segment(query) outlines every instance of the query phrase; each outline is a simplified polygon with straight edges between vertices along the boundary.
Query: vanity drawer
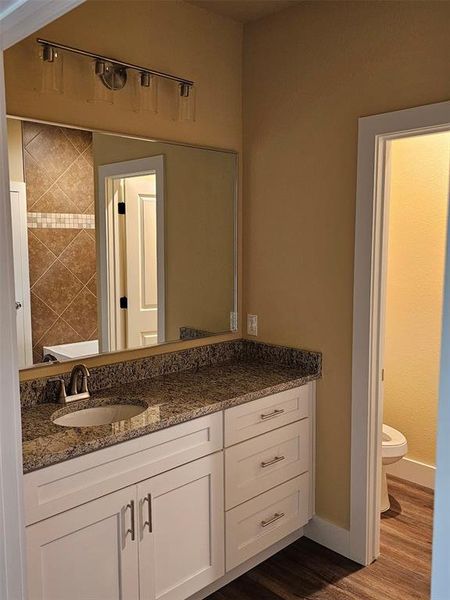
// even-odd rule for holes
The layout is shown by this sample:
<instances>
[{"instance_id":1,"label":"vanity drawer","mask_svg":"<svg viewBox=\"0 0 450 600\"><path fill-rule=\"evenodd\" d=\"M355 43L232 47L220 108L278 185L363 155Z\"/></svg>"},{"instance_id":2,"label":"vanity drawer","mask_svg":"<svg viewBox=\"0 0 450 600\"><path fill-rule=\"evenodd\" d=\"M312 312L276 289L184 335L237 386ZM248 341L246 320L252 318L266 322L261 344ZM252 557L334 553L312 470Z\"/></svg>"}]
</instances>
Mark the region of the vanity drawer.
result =
<instances>
[{"instance_id":1,"label":"vanity drawer","mask_svg":"<svg viewBox=\"0 0 450 600\"><path fill-rule=\"evenodd\" d=\"M222 450L223 444L223 420L222 411L177 425L76 458L26 474L24 478L24 493L26 526L94 499L217 451Z\"/></svg>"},{"instance_id":2,"label":"vanity drawer","mask_svg":"<svg viewBox=\"0 0 450 600\"><path fill-rule=\"evenodd\" d=\"M296 476L309 470L310 460L310 420L307 418L225 449L226 497L226 509L229 509Z\"/></svg>"},{"instance_id":3,"label":"vanity drawer","mask_svg":"<svg viewBox=\"0 0 450 600\"><path fill-rule=\"evenodd\" d=\"M300 476L269 491L231 510L226 513L226 570L229 571L306 524L309 518L309 474L305 473Z\"/></svg>"},{"instance_id":4,"label":"vanity drawer","mask_svg":"<svg viewBox=\"0 0 450 600\"><path fill-rule=\"evenodd\" d=\"M312 397L312 384L306 385L288 390L225 410L225 447L229 446L248 439L309 416Z\"/></svg>"}]
</instances>

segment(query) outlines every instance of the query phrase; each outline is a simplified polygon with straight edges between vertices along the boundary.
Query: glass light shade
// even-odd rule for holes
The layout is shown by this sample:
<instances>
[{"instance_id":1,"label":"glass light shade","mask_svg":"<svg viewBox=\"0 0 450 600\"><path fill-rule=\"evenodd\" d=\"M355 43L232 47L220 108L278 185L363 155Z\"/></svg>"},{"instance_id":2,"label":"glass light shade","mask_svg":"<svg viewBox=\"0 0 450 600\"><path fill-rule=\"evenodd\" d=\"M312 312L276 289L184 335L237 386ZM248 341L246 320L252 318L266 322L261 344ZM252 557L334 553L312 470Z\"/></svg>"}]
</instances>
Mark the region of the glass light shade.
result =
<instances>
[{"instance_id":1,"label":"glass light shade","mask_svg":"<svg viewBox=\"0 0 450 600\"><path fill-rule=\"evenodd\" d=\"M181 83L179 84L178 107L178 121L195 121L195 89L193 86Z\"/></svg>"},{"instance_id":2,"label":"glass light shade","mask_svg":"<svg viewBox=\"0 0 450 600\"><path fill-rule=\"evenodd\" d=\"M108 67L104 61L97 60L92 63L91 86L91 90L88 102L96 103L113 104L113 92L105 86L100 76Z\"/></svg>"},{"instance_id":3,"label":"glass light shade","mask_svg":"<svg viewBox=\"0 0 450 600\"><path fill-rule=\"evenodd\" d=\"M133 83L133 97L132 104L134 112L146 111L144 112L158 113L158 79L150 74L145 72L138 72L134 74Z\"/></svg>"},{"instance_id":4,"label":"glass light shade","mask_svg":"<svg viewBox=\"0 0 450 600\"><path fill-rule=\"evenodd\" d=\"M63 94L63 56L62 52L51 47L47 46L41 47L40 55L42 60L41 67L41 92L45 94Z\"/></svg>"}]
</instances>

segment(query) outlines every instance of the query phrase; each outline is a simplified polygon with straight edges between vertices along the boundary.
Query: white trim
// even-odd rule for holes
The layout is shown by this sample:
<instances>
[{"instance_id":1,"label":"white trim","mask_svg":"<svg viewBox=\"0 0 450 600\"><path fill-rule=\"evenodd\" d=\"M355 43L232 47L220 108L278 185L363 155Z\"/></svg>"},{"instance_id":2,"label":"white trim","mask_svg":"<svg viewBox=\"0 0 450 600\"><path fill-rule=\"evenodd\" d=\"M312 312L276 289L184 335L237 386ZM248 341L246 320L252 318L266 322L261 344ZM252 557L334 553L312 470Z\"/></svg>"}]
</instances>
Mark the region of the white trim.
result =
<instances>
[{"instance_id":1,"label":"white trim","mask_svg":"<svg viewBox=\"0 0 450 600\"><path fill-rule=\"evenodd\" d=\"M22 489L22 464L21 433L17 345L12 240L11 209L9 183L7 138L4 88L3 55L0 59L0 204L0 268L0 303L2 307L0 314L0 387L1 391L0 404L0 599L25 600L24 533Z\"/></svg>"},{"instance_id":2,"label":"white trim","mask_svg":"<svg viewBox=\"0 0 450 600\"><path fill-rule=\"evenodd\" d=\"M450 513L449 509L450 501L450 361L450 235L447 234L445 277L440 367L440 377L438 419L436 472L434 514L432 571L431 584L431 600L441 600L448 597L448 591L450 587ZM450 211L446 230L450 231Z\"/></svg>"},{"instance_id":3,"label":"white trim","mask_svg":"<svg viewBox=\"0 0 450 600\"><path fill-rule=\"evenodd\" d=\"M164 224L165 208L165 188L164 155L157 155L149 157L104 165L98 166L98 201L97 210L99 229L98 233L99 245L101 321L101 352L122 349L116 347L114 332L118 332L121 317L118 302L121 276L119 272L121 268L117 261L118 254L116 245L119 235L119 227L116 210L110 200L111 194L106 194L106 183L109 179L133 175L143 175L149 172L157 172L156 182L157 246L158 344L165 343L165 228Z\"/></svg>"},{"instance_id":4,"label":"white trim","mask_svg":"<svg viewBox=\"0 0 450 600\"><path fill-rule=\"evenodd\" d=\"M1 36L1 49L5 50L16 43L30 35L82 3L85 0L18 0L15 5L2 13L0 22Z\"/></svg>"},{"instance_id":5,"label":"white trim","mask_svg":"<svg viewBox=\"0 0 450 600\"><path fill-rule=\"evenodd\" d=\"M309 411L310 429L310 450L311 454L310 459L311 468L310 473L310 495L309 499L310 505L310 509L309 513L313 519L315 515L316 485L316 413L317 415L316 406L316 400L317 396L316 387L316 381L309 382L310 390L310 407Z\"/></svg>"},{"instance_id":6,"label":"white trim","mask_svg":"<svg viewBox=\"0 0 450 600\"><path fill-rule=\"evenodd\" d=\"M2 51L0 58L0 254L2 258L0 262L0 300L2 307L0 314L0 385L2 391L0 401L0 599L5 600L26 600L26 581L22 481L22 462L20 408L18 368L16 345L12 243L11 213L10 208L4 72ZM0 51L14 44L81 3L83 0L61 0L57 3L53 0L26 0L21 6L6 15L0 20Z\"/></svg>"},{"instance_id":7,"label":"white trim","mask_svg":"<svg viewBox=\"0 0 450 600\"><path fill-rule=\"evenodd\" d=\"M13 260L15 284L15 300L21 303L21 307L16 312L16 319L19 369L28 367L33 364L32 345L31 300L29 277L28 239L27 216L26 186L24 182L16 182L10 181L10 194L16 193L18 197L16 202L11 201L11 219L13 242Z\"/></svg>"},{"instance_id":8,"label":"white trim","mask_svg":"<svg viewBox=\"0 0 450 600\"><path fill-rule=\"evenodd\" d=\"M345 557L350 557L350 531L334 524L317 516L316 516L304 527L304 536L325 547Z\"/></svg>"},{"instance_id":9,"label":"white trim","mask_svg":"<svg viewBox=\"0 0 450 600\"><path fill-rule=\"evenodd\" d=\"M384 246L386 242L384 231L386 214L384 193L386 172L386 157L391 139L445 130L450 122L450 101L368 117L359 119L357 191L356 212L354 279L352 386L351 480L350 531L350 554L352 559L362 564L370 564L379 554L379 490L381 471L381 443L382 409L380 384L382 349L382 338L380 330L384 307L383 289L384 283Z\"/></svg>"},{"instance_id":10,"label":"white trim","mask_svg":"<svg viewBox=\"0 0 450 600\"><path fill-rule=\"evenodd\" d=\"M239 577L280 551L299 539L303 536L303 529L299 529L285 537L281 540L228 572L222 577L208 586L188 598L187 600L203 600L213 593Z\"/></svg>"},{"instance_id":11,"label":"white trim","mask_svg":"<svg viewBox=\"0 0 450 600\"><path fill-rule=\"evenodd\" d=\"M386 466L386 472L390 474L405 480L434 490L435 484L435 466L430 465L405 457L403 457L400 461Z\"/></svg>"}]
</instances>

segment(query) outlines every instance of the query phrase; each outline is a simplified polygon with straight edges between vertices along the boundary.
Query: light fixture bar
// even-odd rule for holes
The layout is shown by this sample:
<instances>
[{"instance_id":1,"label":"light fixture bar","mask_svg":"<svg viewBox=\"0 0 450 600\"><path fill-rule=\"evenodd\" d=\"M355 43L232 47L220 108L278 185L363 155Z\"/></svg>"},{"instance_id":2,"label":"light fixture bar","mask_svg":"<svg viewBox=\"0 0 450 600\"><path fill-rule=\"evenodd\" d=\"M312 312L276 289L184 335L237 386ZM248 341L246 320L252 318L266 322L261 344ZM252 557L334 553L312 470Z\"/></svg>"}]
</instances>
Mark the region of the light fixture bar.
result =
<instances>
[{"instance_id":1,"label":"light fixture bar","mask_svg":"<svg viewBox=\"0 0 450 600\"><path fill-rule=\"evenodd\" d=\"M129 63L84 50L47 40L38 37L36 42L45 47L56 48L68 52L89 57L94 59L108 62L118 66L134 70L177 82L190 87L194 85L194 81L173 75L168 73Z\"/></svg>"}]
</instances>

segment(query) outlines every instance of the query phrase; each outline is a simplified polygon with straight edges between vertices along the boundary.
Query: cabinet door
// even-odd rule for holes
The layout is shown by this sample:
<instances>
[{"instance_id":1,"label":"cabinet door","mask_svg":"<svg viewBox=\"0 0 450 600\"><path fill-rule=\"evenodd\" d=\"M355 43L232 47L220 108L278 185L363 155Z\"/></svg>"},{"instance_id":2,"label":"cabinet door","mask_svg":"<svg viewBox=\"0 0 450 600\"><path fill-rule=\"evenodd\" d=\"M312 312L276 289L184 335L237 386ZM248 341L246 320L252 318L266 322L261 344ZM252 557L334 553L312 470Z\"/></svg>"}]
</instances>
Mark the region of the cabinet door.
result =
<instances>
[{"instance_id":1,"label":"cabinet door","mask_svg":"<svg viewBox=\"0 0 450 600\"><path fill-rule=\"evenodd\" d=\"M140 542L139 547L139 565L141 600L182 600L224 575L224 518L223 495L223 453L219 452L148 480L138 485Z\"/></svg>"},{"instance_id":2,"label":"cabinet door","mask_svg":"<svg viewBox=\"0 0 450 600\"><path fill-rule=\"evenodd\" d=\"M131 486L27 527L27 545L29 600L138 600L138 549L137 532L133 536L133 531L137 522L134 510L136 499L136 486Z\"/></svg>"}]
</instances>

